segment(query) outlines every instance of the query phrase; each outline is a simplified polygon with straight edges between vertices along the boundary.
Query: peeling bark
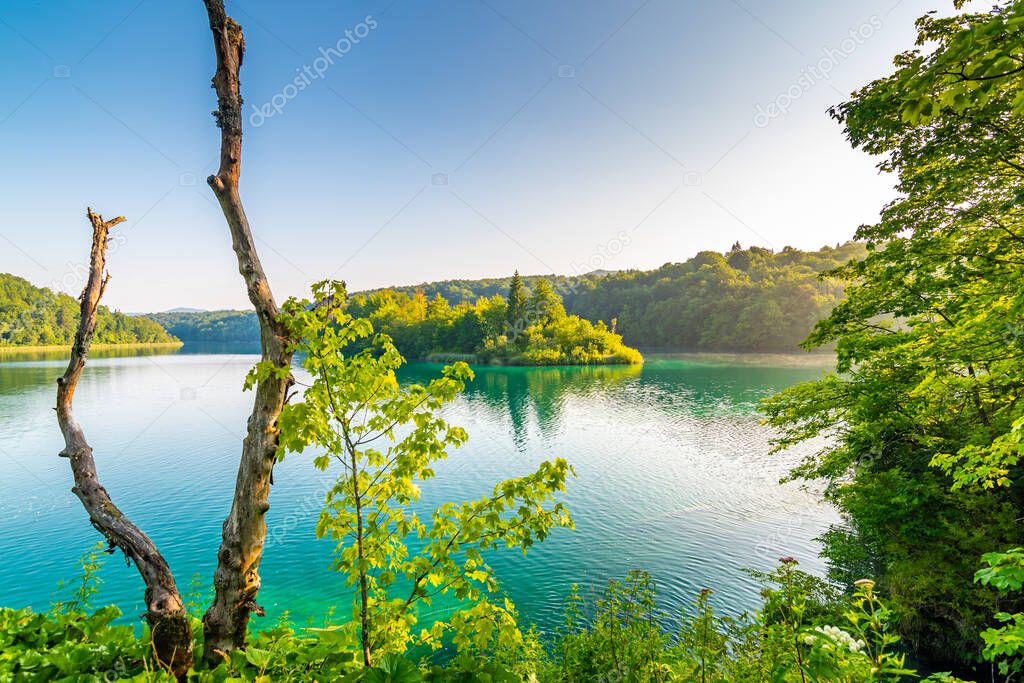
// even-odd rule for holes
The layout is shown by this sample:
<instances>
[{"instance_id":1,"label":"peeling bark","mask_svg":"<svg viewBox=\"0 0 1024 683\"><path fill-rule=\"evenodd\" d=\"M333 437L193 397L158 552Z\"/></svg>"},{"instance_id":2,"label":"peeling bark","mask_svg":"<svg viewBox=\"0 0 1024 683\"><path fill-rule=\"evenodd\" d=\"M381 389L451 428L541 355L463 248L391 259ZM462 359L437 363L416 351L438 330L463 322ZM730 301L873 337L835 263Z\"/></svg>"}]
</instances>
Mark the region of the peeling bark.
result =
<instances>
[{"instance_id":1,"label":"peeling bark","mask_svg":"<svg viewBox=\"0 0 1024 683\"><path fill-rule=\"evenodd\" d=\"M182 681L192 663L192 636L189 620L169 566L151 539L118 509L99 480L93 452L73 414L72 406L74 393L85 365L96 324L99 303L110 277L104 271L109 229L126 220L120 216L106 222L89 208L87 215L92 225L93 232L88 281L80 299L81 317L75 337L67 370L58 380L56 411L59 425L64 437L65 447L59 455L69 458L75 484L72 490L81 501L94 527L106 538L111 550L120 548L129 562L133 561L145 584L146 618L149 624L153 651L160 665Z\"/></svg>"},{"instance_id":2,"label":"peeling bark","mask_svg":"<svg viewBox=\"0 0 1024 683\"><path fill-rule=\"evenodd\" d=\"M266 532L265 514L269 507L268 499L278 442L277 423L292 381L290 374L282 378L272 377L258 382L242 451L231 510L224 523L214 582L215 597L203 620L205 637L204 660L213 667L230 651L245 646L247 624L251 613L262 615L263 611L255 602L260 586L259 569ZM209 177L208 182L220 204L230 231L239 269L259 320L262 358L281 368L290 367L292 353L288 350L287 331L278 321L279 310L260 262L238 190L241 156L241 105L239 71L244 55L244 39L241 27L225 13L223 0L204 0L214 41L217 65L212 84L218 96L218 108L214 115L221 130L221 153L218 173Z\"/></svg>"}]
</instances>

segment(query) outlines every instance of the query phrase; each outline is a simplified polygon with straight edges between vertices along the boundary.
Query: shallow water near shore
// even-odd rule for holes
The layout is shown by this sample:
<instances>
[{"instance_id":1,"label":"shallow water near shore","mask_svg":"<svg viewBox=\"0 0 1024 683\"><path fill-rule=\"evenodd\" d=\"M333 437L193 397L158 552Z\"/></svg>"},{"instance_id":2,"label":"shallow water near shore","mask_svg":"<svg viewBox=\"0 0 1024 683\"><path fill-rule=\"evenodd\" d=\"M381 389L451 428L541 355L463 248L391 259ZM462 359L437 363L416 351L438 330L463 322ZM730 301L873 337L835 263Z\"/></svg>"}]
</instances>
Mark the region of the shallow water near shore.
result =
<instances>
[{"instance_id":1,"label":"shallow water near shore","mask_svg":"<svg viewBox=\"0 0 1024 683\"><path fill-rule=\"evenodd\" d=\"M577 531L558 531L526 556L514 551L492 553L488 558L525 619L548 631L559 624L563 600L574 582L586 598L599 592L607 580L638 568L650 571L658 585L660 602L668 614L678 614L704 586L715 589L718 608L733 613L758 606L757 587L742 568L768 569L783 555L795 556L808 571L823 572L815 538L838 519L835 512L795 484L779 485L779 478L808 451L770 455L768 430L759 424L756 400L782 388L820 375L828 366L828 357L755 357L649 356L646 365L562 368L480 367L464 395L445 410L448 421L467 428L471 440L437 468L438 478L425 484L420 508L486 495L498 480L527 473L546 458L565 457L577 471L564 500L575 516ZM186 347L161 353L92 358L76 395L76 414L94 448L101 478L120 508L151 535L169 561L185 594L193 581L205 593L213 573L221 525L228 508L251 396L242 392L242 377L257 359L250 347ZM0 572L0 605L46 608L55 597L57 580L76 580L79 556L99 539L71 490L68 463L56 455L62 446L53 411L55 382L65 361L60 353L0 359ZM339 619L347 617L350 601L342 580L329 570L332 542L316 540L313 530L323 494L333 475L316 472L309 455L296 455L275 468L261 598L268 626L287 609L295 623L322 622L332 605ZM98 602L116 602L131 618L143 612L141 580L116 555L104 567ZM441 371L438 364L412 363L402 371L403 380L424 382Z\"/></svg>"}]
</instances>

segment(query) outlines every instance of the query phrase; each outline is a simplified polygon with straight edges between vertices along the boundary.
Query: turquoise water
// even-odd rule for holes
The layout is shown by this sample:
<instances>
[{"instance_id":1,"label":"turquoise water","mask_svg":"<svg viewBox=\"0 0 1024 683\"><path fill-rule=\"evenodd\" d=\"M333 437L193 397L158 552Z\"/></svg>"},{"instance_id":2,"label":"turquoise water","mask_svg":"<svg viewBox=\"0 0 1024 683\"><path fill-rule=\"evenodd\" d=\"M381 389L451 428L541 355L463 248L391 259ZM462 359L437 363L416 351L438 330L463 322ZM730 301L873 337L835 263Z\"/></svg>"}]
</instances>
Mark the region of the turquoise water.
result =
<instances>
[{"instance_id":1,"label":"turquoise water","mask_svg":"<svg viewBox=\"0 0 1024 683\"><path fill-rule=\"evenodd\" d=\"M811 571L822 572L815 539L837 516L812 493L777 481L807 451L769 455L768 434L753 409L759 397L821 374L823 364L786 358L654 356L642 367L568 368L478 368L476 380L447 411L449 421L467 428L471 441L438 467L438 478L424 485L423 506L485 495L496 481L528 472L545 458L568 458L578 474L565 498L576 519L577 531L560 531L525 556L512 552L491 555L491 563L525 618L548 630L558 623L563 599L573 582L588 596L634 567L648 570L656 580L664 609L677 614L703 586L714 588L720 608L733 613L757 606L757 589L741 568L770 568L781 555L792 555ZM152 536L169 561L184 593L195 576L205 589L212 578L221 525L228 508L251 396L241 392L242 378L257 357L188 347L178 352L99 356L91 360L76 395L76 414L94 448L101 478L119 507ZM0 605L46 608L55 597L57 580L76 578L79 555L99 539L70 489L72 480L53 412L55 380L64 367L58 354L0 358ZM261 598L270 622L287 609L295 622L321 621L332 604L343 616L351 603L342 581L328 569L332 544L315 539L312 528L329 478L313 469L309 456L292 456L275 469ZM141 581L117 556L106 563L99 601L118 603L129 616L142 613ZM404 378L424 382L441 366L418 363L406 367Z\"/></svg>"}]
</instances>

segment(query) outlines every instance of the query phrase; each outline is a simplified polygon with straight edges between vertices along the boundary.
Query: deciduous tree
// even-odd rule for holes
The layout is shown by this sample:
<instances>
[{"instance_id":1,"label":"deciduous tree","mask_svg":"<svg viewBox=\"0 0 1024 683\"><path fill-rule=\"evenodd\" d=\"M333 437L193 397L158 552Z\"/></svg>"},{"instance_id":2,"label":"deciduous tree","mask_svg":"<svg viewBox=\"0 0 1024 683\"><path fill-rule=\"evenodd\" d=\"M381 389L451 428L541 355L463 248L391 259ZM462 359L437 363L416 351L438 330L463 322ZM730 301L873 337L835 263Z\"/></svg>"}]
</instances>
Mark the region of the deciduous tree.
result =
<instances>
[{"instance_id":1,"label":"deciduous tree","mask_svg":"<svg viewBox=\"0 0 1024 683\"><path fill-rule=\"evenodd\" d=\"M486 650L494 641L506 648L522 642L512 602L497 595L498 583L483 554L501 545L525 550L546 538L554 527L573 527L568 511L552 499L564 489L570 469L563 459L542 463L535 472L497 484L490 493L474 501L442 504L425 519L415 509L422 483L435 477L435 465L469 438L463 429L448 424L437 412L457 395L474 375L464 362L449 366L427 385L400 384L394 372L405 362L386 335L376 335L371 345L354 354L346 353L354 341L374 335L369 320L353 318L344 310L345 290L339 282L315 285L312 300L289 300L283 320L311 378L300 401L286 406L281 417L281 453L316 448L314 464L322 470L337 466L341 473L329 493L316 532L337 542L334 565L354 590L352 628L367 667L383 654L402 653L415 643L439 647L449 635L458 649ZM458 603L451 613L416 634L416 609L446 597ZM261 363L249 380L260 381L279 372L272 363Z\"/></svg>"}]
</instances>

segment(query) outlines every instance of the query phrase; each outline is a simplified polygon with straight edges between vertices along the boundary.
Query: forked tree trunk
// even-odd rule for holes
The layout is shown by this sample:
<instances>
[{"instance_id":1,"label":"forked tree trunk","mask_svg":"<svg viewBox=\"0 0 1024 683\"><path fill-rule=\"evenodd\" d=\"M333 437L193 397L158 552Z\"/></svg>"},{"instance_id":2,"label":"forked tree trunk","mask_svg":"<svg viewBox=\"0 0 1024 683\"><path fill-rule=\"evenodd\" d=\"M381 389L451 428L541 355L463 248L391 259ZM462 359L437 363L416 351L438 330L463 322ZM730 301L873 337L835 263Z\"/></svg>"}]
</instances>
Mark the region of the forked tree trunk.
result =
<instances>
[{"instance_id":1,"label":"forked tree trunk","mask_svg":"<svg viewBox=\"0 0 1024 683\"><path fill-rule=\"evenodd\" d=\"M106 539L112 549L119 548L129 561L133 561L145 584L146 617L150 628L153 651L160 665L182 680L192 663L192 638L189 620L169 566L151 539L118 509L99 480L93 454L82 429L74 417L72 407L74 392L85 365L96 324L99 303L110 276L104 272L109 229L125 220L122 216L106 221L89 209L87 213L93 232L88 281L81 297L81 317L75 336L67 371L58 379L56 411L59 425L64 437L65 447L60 455L69 459L75 482L72 490L80 500L88 513L91 523Z\"/></svg>"},{"instance_id":2,"label":"forked tree trunk","mask_svg":"<svg viewBox=\"0 0 1024 683\"><path fill-rule=\"evenodd\" d=\"M231 650L245 646L247 624L251 613L263 614L255 601L260 587L259 570L266 532L265 514L269 508L268 498L278 442L277 423L292 381L289 373L282 377L273 376L258 382L242 451L231 510L224 523L214 582L215 594L213 602L204 616L204 660L214 666ZM239 70L244 56L244 40L241 27L226 14L223 0L204 0L214 41L217 64L213 82L218 98L218 109L214 114L221 131L221 153L218 173L209 177L208 182L219 202L230 230L239 268L260 324L262 358L280 368L290 367L292 353L287 349L287 332L277 319L280 313L259 259L238 190L241 154L241 104Z\"/></svg>"}]
</instances>

